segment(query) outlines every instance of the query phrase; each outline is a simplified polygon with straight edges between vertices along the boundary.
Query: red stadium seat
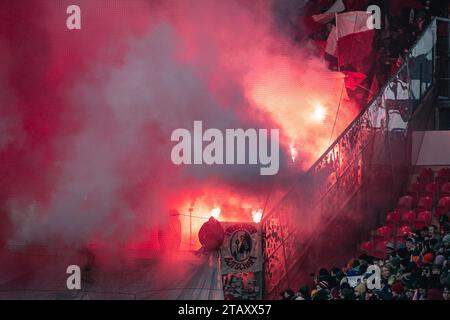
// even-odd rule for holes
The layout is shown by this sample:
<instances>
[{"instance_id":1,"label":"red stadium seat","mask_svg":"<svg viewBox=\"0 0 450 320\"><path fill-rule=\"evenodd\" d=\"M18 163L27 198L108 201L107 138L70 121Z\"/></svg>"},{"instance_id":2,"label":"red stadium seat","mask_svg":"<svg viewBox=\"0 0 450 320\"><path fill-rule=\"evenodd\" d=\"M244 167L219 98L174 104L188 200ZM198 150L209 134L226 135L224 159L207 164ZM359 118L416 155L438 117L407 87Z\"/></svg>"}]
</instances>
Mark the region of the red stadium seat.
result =
<instances>
[{"instance_id":1,"label":"red stadium seat","mask_svg":"<svg viewBox=\"0 0 450 320\"><path fill-rule=\"evenodd\" d=\"M375 246L374 254L376 257L383 258L386 256L387 250L386 245L387 247L388 241L379 241Z\"/></svg>"},{"instance_id":2,"label":"red stadium seat","mask_svg":"<svg viewBox=\"0 0 450 320\"><path fill-rule=\"evenodd\" d=\"M435 182L441 186L447 182L449 182L450 175L450 171L449 168L444 168L440 170L439 170L435 178Z\"/></svg>"},{"instance_id":3,"label":"red stadium seat","mask_svg":"<svg viewBox=\"0 0 450 320\"><path fill-rule=\"evenodd\" d=\"M450 210L450 197L442 197L439 201L439 202L436 208L436 216L439 217L448 214Z\"/></svg>"},{"instance_id":4,"label":"red stadium seat","mask_svg":"<svg viewBox=\"0 0 450 320\"><path fill-rule=\"evenodd\" d=\"M382 239L387 240L391 237L392 233L392 228L386 225L377 229L375 235L377 237L384 238Z\"/></svg>"},{"instance_id":5,"label":"red stadium seat","mask_svg":"<svg viewBox=\"0 0 450 320\"><path fill-rule=\"evenodd\" d=\"M398 224L401 216L399 211L391 211L393 212L389 212L386 217L386 225L390 226L393 230Z\"/></svg>"},{"instance_id":6,"label":"red stadium seat","mask_svg":"<svg viewBox=\"0 0 450 320\"><path fill-rule=\"evenodd\" d=\"M429 211L423 211L419 213L414 223L415 226L415 230L418 230L423 228L431 224L432 220L432 213Z\"/></svg>"},{"instance_id":7,"label":"red stadium seat","mask_svg":"<svg viewBox=\"0 0 450 320\"><path fill-rule=\"evenodd\" d=\"M412 232L411 233L411 228L408 226L403 226L397 230L397 232L395 236L395 241L396 243L403 242L407 239L406 238L410 237Z\"/></svg>"},{"instance_id":8,"label":"red stadium seat","mask_svg":"<svg viewBox=\"0 0 450 320\"><path fill-rule=\"evenodd\" d=\"M440 191L440 197L446 196L450 196L450 182L446 182L448 183L443 184Z\"/></svg>"},{"instance_id":9,"label":"red stadium seat","mask_svg":"<svg viewBox=\"0 0 450 320\"><path fill-rule=\"evenodd\" d=\"M419 182L416 182L412 183L410 187L410 191L413 192L417 193L425 190L425 184L423 184Z\"/></svg>"},{"instance_id":10,"label":"red stadium seat","mask_svg":"<svg viewBox=\"0 0 450 320\"><path fill-rule=\"evenodd\" d=\"M407 193L409 195L413 197L413 201L414 205L416 205L421 192L425 190L425 184L422 184L418 182L415 182L411 184Z\"/></svg>"},{"instance_id":11,"label":"red stadium seat","mask_svg":"<svg viewBox=\"0 0 450 320\"><path fill-rule=\"evenodd\" d=\"M360 247L361 251L365 252L369 254L371 254L374 248L372 241L368 241L363 243L362 243Z\"/></svg>"},{"instance_id":12,"label":"red stadium seat","mask_svg":"<svg viewBox=\"0 0 450 320\"><path fill-rule=\"evenodd\" d=\"M403 209L409 210L412 208L413 202L413 198L411 195L408 195L401 197L398 201L397 207Z\"/></svg>"},{"instance_id":13,"label":"red stadium seat","mask_svg":"<svg viewBox=\"0 0 450 320\"><path fill-rule=\"evenodd\" d=\"M434 181L434 173L432 169L428 168L427 168L422 169L422 170L417 178L417 181L424 184L430 183Z\"/></svg>"},{"instance_id":14,"label":"red stadium seat","mask_svg":"<svg viewBox=\"0 0 450 320\"><path fill-rule=\"evenodd\" d=\"M400 221L400 227L408 227L412 226L413 222L415 221L416 217L415 213L411 210L401 214Z\"/></svg>"},{"instance_id":15,"label":"red stadium seat","mask_svg":"<svg viewBox=\"0 0 450 320\"><path fill-rule=\"evenodd\" d=\"M433 205L433 201L432 198L428 196L420 197L417 208L417 212L426 211L432 210L431 209Z\"/></svg>"},{"instance_id":16,"label":"red stadium seat","mask_svg":"<svg viewBox=\"0 0 450 320\"><path fill-rule=\"evenodd\" d=\"M433 199L436 199L440 189L439 185L436 183L430 183L425 186L425 190L420 193L421 196L427 196Z\"/></svg>"}]
</instances>

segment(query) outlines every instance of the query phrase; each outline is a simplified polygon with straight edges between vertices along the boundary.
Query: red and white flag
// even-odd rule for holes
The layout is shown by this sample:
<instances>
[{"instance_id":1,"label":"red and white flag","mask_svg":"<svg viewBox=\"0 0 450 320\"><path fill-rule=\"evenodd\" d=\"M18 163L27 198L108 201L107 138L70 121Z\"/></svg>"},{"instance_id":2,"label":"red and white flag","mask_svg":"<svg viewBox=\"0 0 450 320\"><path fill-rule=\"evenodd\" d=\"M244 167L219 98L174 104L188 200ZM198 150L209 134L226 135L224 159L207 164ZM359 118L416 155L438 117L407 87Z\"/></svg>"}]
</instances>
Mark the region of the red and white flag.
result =
<instances>
[{"instance_id":1,"label":"red and white flag","mask_svg":"<svg viewBox=\"0 0 450 320\"><path fill-rule=\"evenodd\" d=\"M338 58L339 65L346 65L363 59L367 57L372 53L373 45L373 40L375 33L374 29L368 27L367 22L371 18L371 14L365 11L354 11L336 15L336 25L332 30L329 35L327 42L326 52Z\"/></svg>"},{"instance_id":2,"label":"red and white flag","mask_svg":"<svg viewBox=\"0 0 450 320\"><path fill-rule=\"evenodd\" d=\"M327 11L321 14L313 15L312 17L314 21L318 23L325 24L331 21L335 18L335 14L338 13L345 11L345 5L342 0L337 0Z\"/></svg>"},{"instance_id":3,"label":"red and white flag","mask_svg":"<svg viewBox=\"0 0 450 320\"><path fill-rule=\"evenodd\" d=\"M345 82L346 88L352 91L355 91L362 83L367 77L366 75L360 72L341 71L344 73L345 77Z\"/></svg>"}]
</instances>

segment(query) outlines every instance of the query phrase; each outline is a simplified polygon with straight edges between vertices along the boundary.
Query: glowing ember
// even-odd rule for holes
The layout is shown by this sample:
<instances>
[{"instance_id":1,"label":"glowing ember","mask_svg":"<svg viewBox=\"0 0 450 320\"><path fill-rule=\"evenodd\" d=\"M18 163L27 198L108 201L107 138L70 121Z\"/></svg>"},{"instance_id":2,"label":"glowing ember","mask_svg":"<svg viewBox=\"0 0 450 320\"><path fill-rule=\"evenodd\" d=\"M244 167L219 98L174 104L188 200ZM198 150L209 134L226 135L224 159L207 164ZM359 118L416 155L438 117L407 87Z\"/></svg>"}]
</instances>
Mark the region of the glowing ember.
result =
<instances>
[{"instance_id":1,"label":"glowing ember","mask_svg":"<svg viewBox=\"0 0 450 320\"><path fill-rule=\"evenodd\" d=\"M295 162L296 158L298 153L296 148L293 142L289 145L291 157L293 162Z\"/></svg>"},{"instance_id":2,"label":"glowing ember","mask_svg":"<svg viewBox=\"0 0 450 320\"><path fill-rule=\"evenodd\" d=\"M215 208L210 211L210 216L217 220L218 220L219 216L220 216L221 210L220 208Z\"/></svg>"},{"instance_id":3,"label":"glowing ember","mask_svg":"<svg viewBox=\"0 0 450 320\"><path fill-rule=\"evenodd\" d=\"M253 222L258 223L260 223L262 218L263 210L261 209L257 209L259 210L253 210L252 212L252 216Z\"/></svg>"},{"instance_id":4,"label":"glowing ember","mask_svg":"<svg viewBox=\"0 0 450 320\"><path fill-rule=\"evenodd\" d=\"M326 110L321 104L317 104L314 109L312 116L312 119L317 122L322 122L325 120L326 116Z\"/></svg>"}]
</instances>

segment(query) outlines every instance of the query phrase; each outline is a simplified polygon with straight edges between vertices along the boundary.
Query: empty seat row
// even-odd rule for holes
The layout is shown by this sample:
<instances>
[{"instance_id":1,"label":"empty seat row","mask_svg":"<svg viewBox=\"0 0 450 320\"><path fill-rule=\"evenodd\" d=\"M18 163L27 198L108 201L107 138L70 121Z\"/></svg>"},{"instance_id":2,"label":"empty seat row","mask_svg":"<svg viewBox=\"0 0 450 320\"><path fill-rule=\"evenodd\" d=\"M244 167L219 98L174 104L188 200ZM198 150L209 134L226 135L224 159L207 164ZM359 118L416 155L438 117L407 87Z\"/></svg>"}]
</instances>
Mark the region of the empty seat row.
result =
<instances>
[{"instance_id":1,"label":"empty seat row","mask_svg":"<svg viewBox=\"0 0 450 320\"><path fill-rule=\"evenodd\" d=\"M400 243L404 243L407 238L411 236L414 230L418 230L432 224L433 216L433 211L437 218L450 214L450 168L443 168L436 173L431 169L423 169L417 178L417 181L411 185L407 194L399 199L395 210L387 213L385 225L380 227L373 232L372 231L371 240L361 244L360 250L371 254L378 257L383 257L386 253L386 246L390 241L395 246Z\"/></svg>"},{"instance_id":2,"label":"empty seat row","mask_svg":"<svg viewBox=\"0 0 450 320\"><path fill-rule=\"evenodd\" d=\"M450 168L445 168L441 169L435 173L431 168L423 168L417 177L417 181L424 184L435 182L439 184L444 184L442 183L450 182Z\"/></svg>"}]
</instances>

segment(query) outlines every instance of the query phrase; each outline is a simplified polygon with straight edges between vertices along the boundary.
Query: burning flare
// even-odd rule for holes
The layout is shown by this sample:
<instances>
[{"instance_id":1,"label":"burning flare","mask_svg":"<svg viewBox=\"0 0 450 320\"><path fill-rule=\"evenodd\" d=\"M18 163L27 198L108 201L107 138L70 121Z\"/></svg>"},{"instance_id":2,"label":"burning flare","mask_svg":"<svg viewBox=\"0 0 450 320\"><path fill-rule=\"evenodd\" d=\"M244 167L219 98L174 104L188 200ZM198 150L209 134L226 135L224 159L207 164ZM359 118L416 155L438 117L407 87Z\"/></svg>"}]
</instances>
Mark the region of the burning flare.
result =
<instances>
[{"instance_id":1,"label":"burning flare","mask_svg":"<svg viewBox=\"0 0 450 320\"><path fill-rule=\"evenodd\" d=\"M253 222L258 223L260 223L262 218L263 210L261 209L257 209L259 210L253 210L252 212L252 216Z\"/></svg>"},{"instance_id":2,"label":"burning flare","mask_svg":"<svg viewBox=\"0 0 450 320\"><path fill-rule=\"evenodd\" d=\"M296 158L298 154L298 152L296 147L294 143L290 143L289 147L290 151L291 158L293 163L295 163Z\"/></svg>"},{"instance_id":3,"label":"burning flare","mask_svg":"<svg viewBox=\"0 0 450 320\"><path fill-rule=\"evenodd\" d=\"M316 122L321 123L326 119L326 110L323 106L322 104L318 103L315 107L312 115L312 119Z\"/></svg>"},{"instance_id":4,"label":"burning flare","mask_svg":"<svg viewBox=\"0 0 450 320\"><path fill-rule=\"evenodd\" d=\"M215 208L210 211L210 216L217 220L218 220L219 216L220 216L221 210L220 208Z\"/></svg>"}]
</instances>

